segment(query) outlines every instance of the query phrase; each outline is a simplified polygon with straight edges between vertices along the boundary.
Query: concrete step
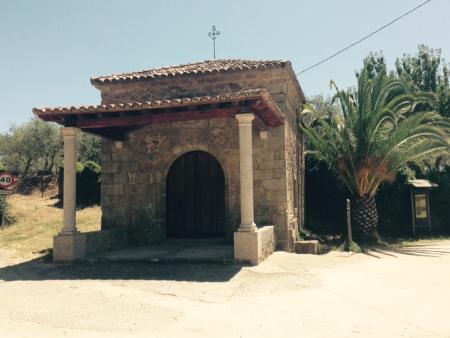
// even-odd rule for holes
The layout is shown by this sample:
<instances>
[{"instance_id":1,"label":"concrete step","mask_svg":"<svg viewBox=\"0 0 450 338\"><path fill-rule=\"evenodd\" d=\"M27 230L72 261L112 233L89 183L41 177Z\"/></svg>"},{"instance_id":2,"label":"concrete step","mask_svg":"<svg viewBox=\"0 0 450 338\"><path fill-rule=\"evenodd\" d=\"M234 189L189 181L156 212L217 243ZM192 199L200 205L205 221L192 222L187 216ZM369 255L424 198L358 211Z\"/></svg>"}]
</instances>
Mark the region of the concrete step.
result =
<instances>
[{"instance_id":1,"label":"concrete step","mask_svg":"<svg viewBox=\"0 0 450 338\"><path fill-rule=\"evenodd\" d=\"M177 263L214 264L234 264L234 249L232 245L218 245L214 243L199 245L195 242L185 242L177 241L175 242L165 242L161 245L145 247L140 247L128 248L104 253L85 259L90 262L134 262L165 263L170 264Z\"/></svg>"}]
</instances>

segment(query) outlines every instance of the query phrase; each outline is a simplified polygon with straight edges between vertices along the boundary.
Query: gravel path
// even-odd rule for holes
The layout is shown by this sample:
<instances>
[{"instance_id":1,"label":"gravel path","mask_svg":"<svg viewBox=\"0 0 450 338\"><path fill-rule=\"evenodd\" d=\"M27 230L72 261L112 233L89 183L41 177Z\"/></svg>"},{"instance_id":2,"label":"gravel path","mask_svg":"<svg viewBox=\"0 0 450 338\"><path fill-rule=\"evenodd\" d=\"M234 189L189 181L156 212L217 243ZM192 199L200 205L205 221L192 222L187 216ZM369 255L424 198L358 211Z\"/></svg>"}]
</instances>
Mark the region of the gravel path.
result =
<instances>
[{"instance_id":1,"label":"gravel path","mask_svg":"<svg viewBox=\"0 0 450 338\"><path fill-rule=\"evenodd\" d=\"M323 256L297 255L278 252L258 267L242 267L231 265L142 264L106 263L71 265L56 265L35 261L20 263L10 263L5 252L0 252L0 337L245 337L450 337L450 240L404 248L400 250L351 255L335 252Z\"/></svg>"}]
</instances>

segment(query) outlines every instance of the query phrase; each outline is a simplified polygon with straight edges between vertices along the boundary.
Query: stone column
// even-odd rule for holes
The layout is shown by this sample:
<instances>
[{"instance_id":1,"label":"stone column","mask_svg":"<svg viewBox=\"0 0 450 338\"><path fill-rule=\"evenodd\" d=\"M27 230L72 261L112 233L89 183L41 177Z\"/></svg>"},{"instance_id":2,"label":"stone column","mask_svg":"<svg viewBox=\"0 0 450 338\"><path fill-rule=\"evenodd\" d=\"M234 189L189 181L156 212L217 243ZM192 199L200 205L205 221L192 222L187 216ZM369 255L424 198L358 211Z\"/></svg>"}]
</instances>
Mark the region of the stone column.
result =
<instances>
[{"instance_id":1,"label":"stone column","mask_svg":"<svg viewBox=\"0 0 450 338\"><path fill-rule=\"evenodd\" d=\"M71 127L62 127L62 133L64 140L64 176L63 199L64 217L62 230L61 230L60 234L68 234L77 233L78 231L76 227L76 174L77 144L77 135L78 129Z\"/></svg>"},{"instance_id":2,"label":"stone column","mask_svg":"<svg viewBox=\"0 0 450 338\"><path fill-rule=\"evenodd\" d=\"M238 122L239 130L239 152L240 174L240 195L241 217L241 224L238 231L243 232L252 232L256 231L256 226L254 222L254 211L253 188L253 166L252 143L252 122L255 118L252 113L245 113L243 114L238 114L235 116Z\"/></svg>"}]
</instances>

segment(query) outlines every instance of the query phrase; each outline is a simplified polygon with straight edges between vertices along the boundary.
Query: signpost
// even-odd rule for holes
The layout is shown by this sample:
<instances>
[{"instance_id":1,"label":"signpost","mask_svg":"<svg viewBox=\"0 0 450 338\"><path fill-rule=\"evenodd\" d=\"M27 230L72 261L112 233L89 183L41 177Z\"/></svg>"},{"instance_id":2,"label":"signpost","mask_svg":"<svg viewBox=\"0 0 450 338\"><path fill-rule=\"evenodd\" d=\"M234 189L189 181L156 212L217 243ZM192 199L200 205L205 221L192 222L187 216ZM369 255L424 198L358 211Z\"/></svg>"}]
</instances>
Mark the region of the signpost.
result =
<instances>
[{"instance_id":1,"label":"signpost","mask_svg":"<svg viewBox=\"0 0 450 338\"><path fill-rule=\"evenodd\" d=\"M8 172L1 172L0 175L0 189L7 189L12 187L16 182L14 175Z\"/></svg>"},{"instance_id":2,"label":"signpost","mask_svg":"<svg viewBox=\"0 0 450 338\"><path fill-rule=\"evenodd\" d=\"M411 186L411 205L412 217L413 235L416 235L417 230L420 228L428 228L428 232L431 234L431 220L429 194L429 190L433 188L438 187L438 185L423 179L418 179L414 180L411 180L408 182Z\"/></svg>"},{"instance_id":3,"label":"signpost","mask_svg":"<svg viewBox=\"0 0 450 338\"><path fill-rule=\"evenodd\" d=\"M10 189L15 185L16 181L16 180L13 174L9 172L0 172L0 199L2 199L3 205L5 209L6 205L6 199L7 195L9 195L13 194L13 190ZM0 227L1 229L4 225L5 221L4 220L5 216L4 214L4 210L0 210L1 214L0 221Z\"/></svg>"}]
</instances>

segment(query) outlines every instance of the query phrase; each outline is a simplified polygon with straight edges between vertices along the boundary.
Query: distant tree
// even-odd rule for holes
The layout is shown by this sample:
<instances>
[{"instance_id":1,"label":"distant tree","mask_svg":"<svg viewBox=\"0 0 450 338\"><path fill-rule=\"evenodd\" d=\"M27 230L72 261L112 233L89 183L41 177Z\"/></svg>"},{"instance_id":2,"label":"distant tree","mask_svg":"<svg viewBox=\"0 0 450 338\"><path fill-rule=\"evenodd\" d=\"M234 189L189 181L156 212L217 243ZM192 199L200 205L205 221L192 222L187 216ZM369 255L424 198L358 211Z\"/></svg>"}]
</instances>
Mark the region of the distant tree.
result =
<instances>
[{"instance_id":1,"label":"distant tree","mask_svg":"<svg viewBox=\"0 0 450 338\"><path fill-rule=\"evenodd\" d=\"M436 94L436 102L434 109L444 116L450 117L450 80L449 82L450 71L449 66L442 57L440 49L433 49L425 45L419 45L417 54L413 55L404 54L401 58L397 58L395 65L395 70L388 73L385 59L382 53L371 53L365 58L364 67L369 78L373 78L380 73L385 73L390 76L401 80L410 86L411 90L426 92L430 92ZM357 72L357 78L359 73Z\"/></svg>"},{"instance_id":2,"label":"distant tree","mask_svg":"<svg viewBox=\"0 0 450 338\"><path fill-rule=\"evenodd\" d=\"M341 114L342 112L339 104L332 99L334 98L330 96L318 95L308 97L306 101L307 101L309 105L315 109L316 111L329 118Z\"/></svg>"},{"instance_id":3,"label":"distant tree","mask_svg":"<svg viewBox=\"0 0 450 338\"><path fill-rule=\"evenodd\" d=\"M20 125L12 125L6 133L0 134L0 165L20 176L25 176L34 175L40 172L53 173L62 162L63 148L63 141L60 131L60 127L55 124L43 121L35 116L28 121ZM84 163L90 161L100 164L101 144L101 138L80 131L78 141L78 160Z\"/></svg>"},{"instance_id":4,"label":"distant tree","mask_svg":"<svg viewBox=\"0 0 450 338\"><path fill-rule=\"evenodd\" d=\"M83 163L90 161L100 164L101 162L100 156L101 154L101 138L95 135L83 132L80 132L78 139L78 160Z\"/></svg>"},{"instance_id":5,"label":"distant tree","mask_svg":"<svg viewBox=\"0 0 450 338\"><path fill-rule=\"evenodd\" d=\"M450 80L449 82L450 70L449 65L441 55L441 49L434 49L422 44L418 45L418 52L414 55L405 54L396 60L395 65L395 70L389 72L388 76L397 79L407 84L411 92L426 92L434 94L434 100L433 104L425 104L417 110L423 110L427 109L436 111L446 117L450 117ZM379 73L387 73L387 69L385 59L381 52L379 53L370 53L365 59L364 68L371 79ZM424 164L428 170L442 170L449 162L449 154L445 154L434 157L431 157L424 160Z\"/></svg>"},{"instance_id":6,"label":"distant tree","mask_svg":"<svg viewBox=\"0 0 450 338\"><path fill-rule=\"evenodd\" d=\"M369 79L372 79L378 75L382 73L384 74L388 74L387 69L386 62L382 52L376 53L371 52L364 60L364 69L366 72ZM360 72L356 72L356 77L358 78L360 74ZM393 72L392 72L388 75L393 76L394 76Z\"/></svg>"},{"instance_id":7,"label":"distant tree","mask_svg":"<svg viewBox=\"0 0 450 338\"><path fill-rule=\"evenodd\" d=\"M59 158L62 147L62 141L59 133L59 129L56 125L45 122L37 118L33 118L20 126L12 125L7 133L0 134L0 158L1 164L9 170L19 175L24 176L35 173L40 170L51 172L53 171Z\"/></svg>"},{"instance_id":8,"label":"distant tree","mask_svg":"<svg viewBox=\"0 0 450 338\"><path fill-rule=\"evenodd\" d=\"M436 110L444 116L450 117L450 97L449 74L449 67L445 60L441 57L441 50L430 48L424 45L419 45L417 54L412 56L406 54L396 60L396 75L405 81L412 83L418 89L422 91L435 93L437 96Z\"/></svg>"}]
</instances>

